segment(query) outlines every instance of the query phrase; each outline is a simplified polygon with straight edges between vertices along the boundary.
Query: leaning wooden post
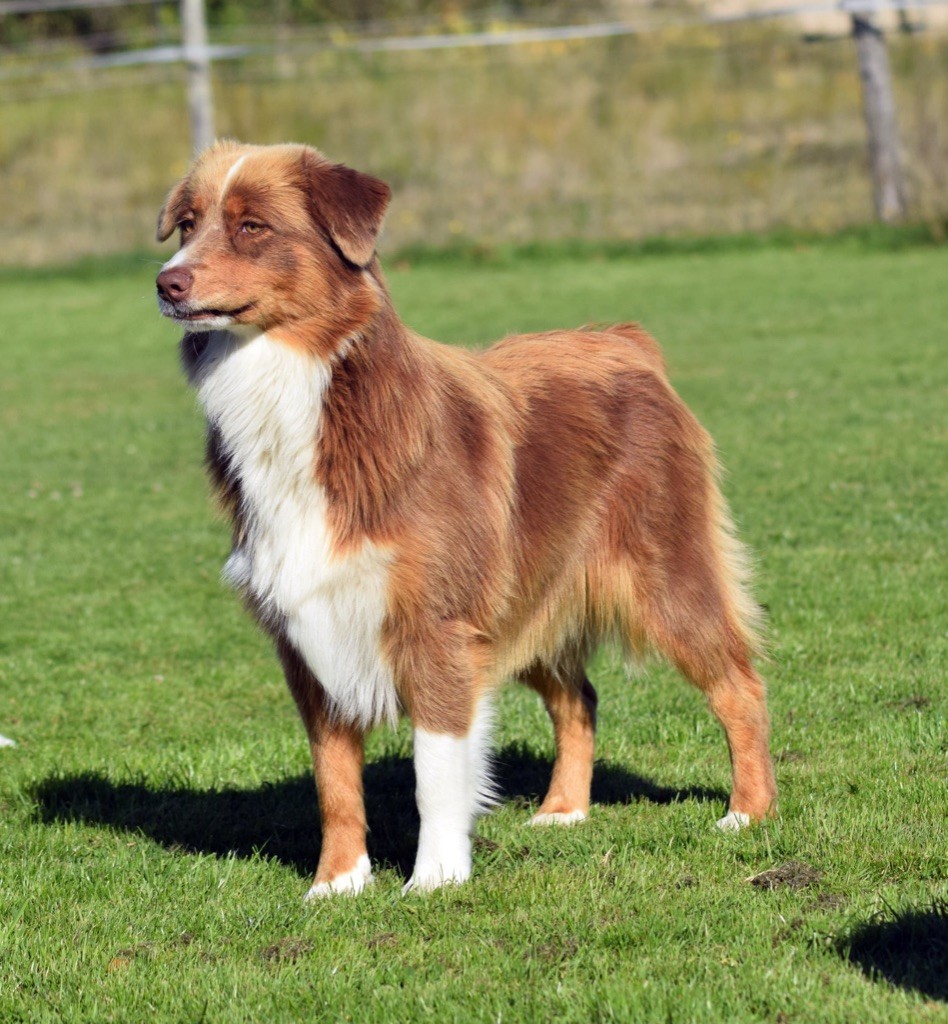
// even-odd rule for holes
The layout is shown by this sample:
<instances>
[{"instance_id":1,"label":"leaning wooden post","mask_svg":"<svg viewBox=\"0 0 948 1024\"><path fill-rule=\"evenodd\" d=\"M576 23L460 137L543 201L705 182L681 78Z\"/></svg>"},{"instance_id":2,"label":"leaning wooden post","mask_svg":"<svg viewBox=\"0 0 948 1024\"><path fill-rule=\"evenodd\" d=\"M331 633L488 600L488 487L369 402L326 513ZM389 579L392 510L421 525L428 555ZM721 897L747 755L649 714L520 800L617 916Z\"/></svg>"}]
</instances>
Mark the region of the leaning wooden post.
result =
<instances>
[{"instance_id":1,"label":"leaning wooden post","mask_svg":"<svg viewBox=\"0 0 948 1024\"><path fill-rule=\"evenodd\" d=\"M193 150L197 154L213 142L215 136L206 20L205 15L204 0L181 0L181 11L184 57L187 69L188 102Z\"/></svg>"},{"instance_id":2,"label":"leaning wooden post","mask_svg":"<svg viewBox=\"0 0 948 1024\"><path fill-rule=\"evenodd\" d=\"M884 36L868 10L851 14L862 88L864 114L867 128L869 156L876 214L879 220L890 224L904 219L907 211L907 192L898 136L898 129L890 66Z\"/></svg>"}]
</instances>

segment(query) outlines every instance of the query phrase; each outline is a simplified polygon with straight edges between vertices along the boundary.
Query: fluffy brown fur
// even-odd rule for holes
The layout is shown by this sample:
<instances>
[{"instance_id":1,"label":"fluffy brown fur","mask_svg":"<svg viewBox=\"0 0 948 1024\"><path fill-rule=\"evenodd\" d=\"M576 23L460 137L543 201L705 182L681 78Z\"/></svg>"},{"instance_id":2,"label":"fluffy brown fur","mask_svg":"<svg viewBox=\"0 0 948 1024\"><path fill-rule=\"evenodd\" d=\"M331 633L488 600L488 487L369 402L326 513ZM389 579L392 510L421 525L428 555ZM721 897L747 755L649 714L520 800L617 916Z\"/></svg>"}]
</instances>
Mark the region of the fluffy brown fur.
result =
<instances>
[{"instance_id":1,"label":"fluffy brown fur","mask_svg":"<svg viewBox=\"0 0 948 1024\"><path fill-rule=\"evenodd\" d=\"M181 227L183 251L158 277L164 312L187 326L182 353L192 375L209 337L199 325L226 319L236 333L254 330L332 369L312 446L312 484L324 497L334 559L373 544L390 555L378 654L390 671L401 707L418 730L460 738L467 736L480 701L512 676L541 693L553 722L558 750L551 785L539 814L580 817L588 810L597 695L583 673L583 662L601 640L616 640L632 654L660 652L705 693L728 738L734 778L730 811L757 820L773 811L776 793L770 761L764 688L750 661L756 644L756 608L746 593L744 561L717 484L712 442L670 386L658 344L636 325L510 337L480 355L436 344L406 329L393 309L373 248L388 198L387 186L298 146L257 148L222 142L204 154L171 193L159 219L160 239ZM323 821L323 846L315 884L341 879L366 852L360 773L363 728L341 716L273 613L255 608L273 635L311 740ZM209 469L240 545L247 529L241 468L212 424L208 444Z\"/></svg>"}]
</instances>

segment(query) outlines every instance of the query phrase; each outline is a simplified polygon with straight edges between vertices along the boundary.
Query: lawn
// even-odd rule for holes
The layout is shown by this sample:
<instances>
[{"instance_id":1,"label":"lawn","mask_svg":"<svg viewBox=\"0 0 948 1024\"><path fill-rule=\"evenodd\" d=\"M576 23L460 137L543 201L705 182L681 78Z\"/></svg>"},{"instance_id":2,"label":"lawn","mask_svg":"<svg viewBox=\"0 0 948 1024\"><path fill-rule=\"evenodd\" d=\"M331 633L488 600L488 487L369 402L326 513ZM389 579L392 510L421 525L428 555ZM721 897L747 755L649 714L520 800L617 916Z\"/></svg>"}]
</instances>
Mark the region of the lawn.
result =
<instances>
[{"instance_id":1,"label":"lawn","mask_svg":"<svg viewBox=\"0 0 948 1024\"><path fill-rule=\"evenodd\" d=\"M19 743L0 752L0 1021L584 1021L948 1022L948 621L946 429L948 250L864 244L851 240L645 255L543 255L488 264L458 258L396 263L389 278L404 318L422 332L452 342L483 343L506 332L635 317L662 339L676 386L715 436L729 471L725 490L758 563L758 594L771 623L770 686L781 817L735 837L712 828L725 807L728 772L724 740L697 693L660 665L628 681L612 652L600 652L590 673L601 695L599 760L591 820L571 830L530 830L524 825L545 784L553 743L538 699L512 686L504 694L496 740L503 804L479 823L472 882L428 896L400 896L417 834L408 729L373 734L365 770L376 884L362 896L302 905L319 846L306 741L271 650L218 579L229 532L212 511L201 471L201 421L177 367L174 330L159 321L153 299L154 260L133 258L69 270L0 273L6 327L0 361L0 731ZM748 879L779 868L767 885Z\"/></svg>"}]
</instances>

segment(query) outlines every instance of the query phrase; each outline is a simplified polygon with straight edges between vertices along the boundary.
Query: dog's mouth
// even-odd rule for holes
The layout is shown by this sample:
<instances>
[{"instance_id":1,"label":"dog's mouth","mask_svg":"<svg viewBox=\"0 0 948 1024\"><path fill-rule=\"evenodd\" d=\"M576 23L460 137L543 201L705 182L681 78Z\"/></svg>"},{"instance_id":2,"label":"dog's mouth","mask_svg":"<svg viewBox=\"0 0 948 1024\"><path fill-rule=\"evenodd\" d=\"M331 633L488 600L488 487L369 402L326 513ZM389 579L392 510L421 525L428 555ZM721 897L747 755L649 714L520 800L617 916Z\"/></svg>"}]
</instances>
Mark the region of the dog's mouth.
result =
<instances>
[{"instance_id":1,"label":"dog's mouth","mask_svg":"<svg viewBox=\"0 0 948 1024\"><path fill-rule=\"evenodd\" d=\"M173 302L159 296L159 307L162 314L187 331L201 331L225 329L243 322L246 315L254 309L255 303L251 302L241 306L229 308L197 307L191 302Z\"/></svg>"},{"instance_id":2,"label":"dog's mouth","mask_svg":"<svg viewBox=\"0 0 948 1024\"><path fill-rule=\"evenodd\" d=\"M171 303L164 303L162 311L165 315L177 321L189 323L198 323L206 321L227 319L234 320L245 314L253 309L255 303L251 302L239 307L229 309L205 308L195 309L185 306L181 306Z\"/></svg>"},{"instance_id":3,"label":"dog's mouth","mask_svg":"<svg viewBox=\"0 0 948 1024\"><path fill-rule=\"evenodd\" d=\"M206 309L189 312L179 316L177 318L190 323L224 319L233 321L252 310L254 303L249 303L243 306L228 310Z\"/></svg>"}]
</instances>

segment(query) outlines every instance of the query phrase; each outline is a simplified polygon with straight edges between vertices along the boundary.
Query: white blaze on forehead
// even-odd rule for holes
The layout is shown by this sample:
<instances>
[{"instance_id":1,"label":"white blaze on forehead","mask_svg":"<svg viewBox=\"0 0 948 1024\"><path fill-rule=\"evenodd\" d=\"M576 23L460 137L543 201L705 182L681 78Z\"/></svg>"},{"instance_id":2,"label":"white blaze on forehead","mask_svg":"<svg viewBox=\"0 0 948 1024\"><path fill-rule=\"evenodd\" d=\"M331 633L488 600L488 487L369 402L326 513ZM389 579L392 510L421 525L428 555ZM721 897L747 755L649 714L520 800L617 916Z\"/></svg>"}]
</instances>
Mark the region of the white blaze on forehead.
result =
<instances>
[{"instance_id":1,"label":"white blaze on forehead","mask_svg":"<svg viewBox=\"0 0 948 1024\"><path fill-rule=\"evenodd\" d=\"M168 270L180 265L183 264L188 257L188 253L185 252L184 245L162 266L162 271Z\"/></svg>"},{"instance_id":2,"label":"white blaze on forehead","mask_svg":"<svg viewBox=\"0 0 948 1024\"><path fill-rule=\"evenodd\" d=\"M229 169L224 179L220 192L219 201L223 202L230 185L235 175L246 158L248 154L244 154L235 161Z\"/></svg>"},{"instance_id":3,"label":"white blaze on forehead","mask_svg":"<svg viewBox=\"0 0 948 1024\"><path fill-rule=\"evenodd\" d=\"M229 168L224 178L219 195L219 202L222 203L233 180L241 165L249 154L245 153L234 161ZM190 254L185 251L187 242L163 265L162 270L168 270L181 265L187 260ZM216 227L212 226L211 230L220 230Z\"/></svg>"}]
</instances>

